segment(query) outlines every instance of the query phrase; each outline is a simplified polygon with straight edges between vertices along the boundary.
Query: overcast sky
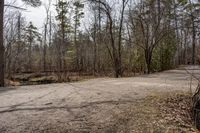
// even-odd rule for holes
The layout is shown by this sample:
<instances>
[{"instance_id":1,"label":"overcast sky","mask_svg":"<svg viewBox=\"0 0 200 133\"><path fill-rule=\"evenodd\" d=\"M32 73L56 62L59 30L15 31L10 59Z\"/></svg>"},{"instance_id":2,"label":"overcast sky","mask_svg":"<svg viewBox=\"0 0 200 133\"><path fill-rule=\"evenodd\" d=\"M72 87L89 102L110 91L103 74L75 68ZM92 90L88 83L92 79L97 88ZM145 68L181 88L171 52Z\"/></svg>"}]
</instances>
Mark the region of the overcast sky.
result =
<instances>
[{"instance_id":1,"label":"overcast sky","mask_svg":"<svg viewBox=\"0 0 200 133\"><path fill-rule=\"evenodd\" d=\"M5 3L10 3L12 2L11 6L12 5L25 8L27 9L26 11L22 11L23 14L26 18L27 22L28 22L32 21L35 26L40 30L42 30L44 26L44 24L46 17L45 5L48 5L49 1L50 0L40 0L42 1L42 5L39 7L34 8L30 6L26 5L20 0L5 0ZM56 15L55 6L57 0L52 0L51 9L50 8L51 12L51 13L53 17L51 18L55 18ZM88 12L88 9L84 9L85 15L86 17L83 19L84 25L83 22L81 27L82 27L83 29L85 24L86 26L89 21L89 17L87 17L87 15L89 16L89 14L85 12ZM87 8L86 5L85 7ZM14 1L14 5L13 3Z\"/></svg>"},{"instance_id":2,"label":"overcast sky","mask_svg":"<svg viewBox=\"0 0 200 133\"><path fill-rule=\"evenodd\" d=\"M44 13L46 13L44 5L47 3L48 3L49 0L42 0L42 6L35 8L25 5L21 0L9 0L5 0L7 4L8 3L12 2L14 1L14 5L17 6L22 7L27 9L26 11L22 11L22 12L26 18L27 21L32 21L34 25L38 27L39 28L41 28L43 26L45 18L46 18L46 14ZM51 5L51 7L52 15L55 16L55 9L54 5ZM55 4L56 0L52 0L52 4Z\"/></svg>"},{"instance_id":3,"label":"overcast sky","mask_svg":"<svg viewBox=\"0 0 200 133\"><path fill-rule=\"evenodd\" d=\"M45 5L48 5L49 1L50 0L40 0L42 1L42 5L39 7L34 8L30 6L25 5L21 0L5 0L6 3L8 3L14 2L14 5L13 3L10 5L12 5L25 8L27 9L26 11L22 11L23 14L26 18L27 22L28 22L32 21L35 26L40 30L42 30L44 26L44 24L46 17ZM83 19L81 28L85 28L85 25L87 28L89 24L91 19L92 19L92 17L90 13L87 12L90 10L86 9L89 7L85 6L84 13L85 11L84 19ZM52 0L51 8L50 11L51 9L51 13L52 15L54 19L56 15L55 6L57 0ZM113 0L109 0L111 1ZM138 0L134 0L136 1ZM117 9L118 11L118 8Z\"/></svg>"}]
</instances>

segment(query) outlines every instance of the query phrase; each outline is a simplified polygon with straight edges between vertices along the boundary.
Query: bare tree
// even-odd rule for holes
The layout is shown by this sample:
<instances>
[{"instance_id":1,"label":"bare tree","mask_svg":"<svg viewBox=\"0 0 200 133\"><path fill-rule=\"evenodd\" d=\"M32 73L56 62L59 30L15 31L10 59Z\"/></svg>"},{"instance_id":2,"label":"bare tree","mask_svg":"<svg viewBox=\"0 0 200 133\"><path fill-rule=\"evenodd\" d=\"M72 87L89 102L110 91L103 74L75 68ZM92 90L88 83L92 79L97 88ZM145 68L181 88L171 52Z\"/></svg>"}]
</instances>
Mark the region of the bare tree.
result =
<instances>
[{"instance_id":1,"label":"bare tree","mask_svg":"<svg viewBox=\"0 0 200 133\"><path fill-rule=\"evenodd\" d=\"M189 0L189 3L191 7L189 7L190 11L190 15L192 24L192 64L194 65L196 62L196 32L195 21L195 17L193 11L193 10L195 7L194 8L193 4L191 0Z\"/></svg>"},{"instance_id":2,"label":"bare tree","mask_svg":"<svg viewBox=\"0 0 200 133\"><path fill-rule=\"evenodd\" d=\"M52 0L49 0L47 5L45 5L46 15L46 21L44 25L44 41L43 56L43 70L45 73L46 69L47 61L46 57L47 53L47 37L48 23L50 26L49 21L49 17L50 15L49 14Z\"/></svg>"},{"instance_id":3,"label":"bare tree","mask_svg":"<svg viewBox=\"0 0 200 133\"><path fill-rule=\"evenodd\" d=\"M149 74L151 71L151 69L152 57L154 49L158 46L159 43L165 35L169 33L164 27L161 27L161 22L165 22L161 19L162 15L161 9L158 9L158 16L155 10L155 1L151 3L147 3L143 2L138 5L137 13L136 17L137 22L136 20L137 26L139 31L135 31L137 32L141 31L142 32L138 35L137 36L138 38L136 43L139 47L143 49L145 57L146 65L147 70L145 71ZM142 36L142 40L141 38Z\"/></svg>"},{"instance_id":4,"label":"bare tree","mask_svg":"<svg viewBox=\"0 0 200 133\"><path fill-rule=\"evenodd\" d=\"M108 21L108 26L111 46L111 50L109 47L109 45L107 48L109 52L109 54L113 62L113 66L115 71L115 77L118 77L122 76L122 55L121 57L122 48L121 50L122 44L122 34L124 18L124 13L126 6L128 2L128 0L122 0L122 8L120 13L119 26L118 25L119 29L118 34L118 40L116 44L115 37L115 24L114 19L112 13L112 9L108 2L104 1L94 0L90 0L90 2L97 3L98 3L102 5L101 10L106 14Z\"/></svg>"},{"instance_id":5,"label":"bare tree","mask_svg":"<svg viewBox=\"0 0 200 133\"><path fill-rule=\"evenodd\" d=\"M0 3L0 74L1 72L0 81L0 87L5 85L4 80L4 52L5 52L4 50L3 37L4 39L3 34L3 28L4 12L4 0L1 0ZM40 6L41 5L41 1L39 0L22 0L25 2L28 4L29 4L36 7L36 6ZM10 5L8 5L13 7L15 8L19 8L21 7L17 7Z\"/></svg>"},{"instance_id":6,"label":"bare tree","mask_svg":"<svg viewBox=\"0 0 200 133\"><path fill-rule=\"evenodd\" d=\"M3 27L4 13L4 0L1 0L0 3L0 87L4 86L5 85L4 82L4 48L3 37L4 39L3 34Z\"/></svg>"}]
</instances>

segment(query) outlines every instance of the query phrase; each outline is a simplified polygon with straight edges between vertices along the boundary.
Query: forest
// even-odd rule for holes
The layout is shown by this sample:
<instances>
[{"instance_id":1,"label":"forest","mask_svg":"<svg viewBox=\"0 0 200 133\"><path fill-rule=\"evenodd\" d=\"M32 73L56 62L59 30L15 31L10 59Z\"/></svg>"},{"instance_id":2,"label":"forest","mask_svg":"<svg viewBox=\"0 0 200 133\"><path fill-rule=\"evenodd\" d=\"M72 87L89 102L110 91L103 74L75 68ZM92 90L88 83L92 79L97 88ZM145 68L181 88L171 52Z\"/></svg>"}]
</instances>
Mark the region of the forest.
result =
<instances>
[{"instance_id":1,"label":"forest","mask_svg":"<svg viewBox=\"0 0 200 133\"><path fill-rule=\"evenodd\" d=\"M147 74L170 69L183 64L195 64L199 63L199 27L198 29L200 5L199 1L187 0L118 0L114 1L108 0L89 0L85 1L79 0L70 0L72 1L59 0L55 3L51 0L43 4L38 0L23 0L27 5L35 7L44 6L46 15L44 19L44 26L39 29L32 22L28 22L23 14L24 11L29 10L21 7L14 7L15 1L0 3L1 7L0 50L0 86L4 86L4 79L10 80L15 78L15 75L23 73L39 73L45 75L53 75L57 82L69 81L71 75L86 75L120 77L132 76L138 74ZM55 16L52 15L52 7L55 11Z\"/></svg>"},{"instance_id":2,"label":"forest","mask_svg":"<svg viewBox=\"0 0 200 133\"><path fill-rule=\"evenodd\" d=\"M0 133L19 133L23 132L48 133L199 133L200 127L200 17L200 0L0 0Z\"/></svg>"}]
</instances>

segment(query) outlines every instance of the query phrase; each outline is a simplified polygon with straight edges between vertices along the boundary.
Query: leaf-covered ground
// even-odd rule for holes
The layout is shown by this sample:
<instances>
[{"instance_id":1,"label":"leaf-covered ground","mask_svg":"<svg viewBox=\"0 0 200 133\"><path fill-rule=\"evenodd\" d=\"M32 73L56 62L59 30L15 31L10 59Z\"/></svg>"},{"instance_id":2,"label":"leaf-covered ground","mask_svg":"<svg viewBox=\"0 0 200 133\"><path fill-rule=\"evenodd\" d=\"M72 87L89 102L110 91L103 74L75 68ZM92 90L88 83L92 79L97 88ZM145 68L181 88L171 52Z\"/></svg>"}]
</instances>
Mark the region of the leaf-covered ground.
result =
<instances>
[{"instance_id":1,"label":"leaf-covered ground","mask_svg":"<svg viewBox=\"0 0 200 133\"><path fill-rule=\"evenodd\" d=\"M172 93L156 93L142 100L140 100L134 105L128 109L118 114L116 114L112 117L115 119L116 123L112 125L110 129L114 132L125 133L125 132L142 133L191 133L195 132L192 119L191 116L191 97L192 96L187 93L179 92L176 92Z\"/></svg>"}]
</instances>

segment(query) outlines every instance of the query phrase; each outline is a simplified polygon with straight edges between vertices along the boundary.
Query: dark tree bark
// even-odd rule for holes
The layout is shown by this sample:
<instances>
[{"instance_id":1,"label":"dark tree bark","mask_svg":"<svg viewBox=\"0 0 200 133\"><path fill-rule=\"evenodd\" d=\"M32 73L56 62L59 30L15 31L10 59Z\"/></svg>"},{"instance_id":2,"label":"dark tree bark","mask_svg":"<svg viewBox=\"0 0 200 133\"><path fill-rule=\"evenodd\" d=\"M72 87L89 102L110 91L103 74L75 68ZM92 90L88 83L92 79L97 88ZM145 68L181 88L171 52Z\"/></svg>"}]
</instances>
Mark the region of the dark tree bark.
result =
<instances>
[{"instance_id":1,"label":"dark tree bark","mask_svg":"<svg viewBox=\"0 0 200 133\"><path fill-rule=\"evenodd\" d=\"M43 62L44 60L43 65L43 71L46 72L46 65L47 67L46 62L47 48L47 42L46 44L47 36L47 24L45 24L45 28L44 39L44 45L43 58ZM48 19L47 20L48 22Z\"/></svg>"},{"instance_id":2,"label":"dark tree bark","mask_svg":"<svg viewBox=\"0 0 200 133\"><path fill-rule=\"evenodd\" d=\"M118 73L121 77L122 75L122 52L121 54L122 50L122 32L123 28L124 16L125 8L128 1L124 0L123 0L122 5L121 18L120 19L119 32L118 39L119 37L118 44L118 57L119 55L118 60L119 58L118 65Z\"/></svg>"},{"instance_id":3,"label":"dark tree bark","mask_svg":"<svg viewBox=\"0 0 200 133\"><path fill-rule=\"evenodd\" d=\"M193 9L196 7L193 6L193 2L190 0L189 1L190 5L192 5L192 8L190 8L190 14L191 12L190 18L191 16L192 30L192 64L195 65L196 63L196 34L195 21L195 17L193 13Z\"/></svg>"},{"instance_id":4,"label":"dark tree bark","mask_svg":"<svg viewBox=\"0 0 200 133\"><path fill-rule=\"evenodd\" d=\"M0 87L3 87L5 85L4 80L4 51L3 36L3 21L4 7L4 0L0 0Z\"/></svg>"},{"instance_id":5,"label":"dark tree bark","mask_svg":"<svg viewBox=\"0 0 200 133\"><path fill-rule=\"evenodd\" d=\"M101 9L106 14L108 21L108 28L110 39L111 49L108 48L110 47L107 47L112 60L113 66L115 73L115 77L117 78L122 76L122 57L121 53L122 49L122 34L123 28L124 14L125 10L128 0L122 0L122 10L120 16L120 20L118 36L118 40L117 44L115 41L114 24L114 20L112 14L112 9L108 3L100 1L101 0L90 0L90 2L98 3L102 6Z\"/></svg>"},{"instance_id":6,"label":"dark tree bark","mask_svg":"<svg viewBox=\"0 0 200 133\"><path fill-rule=\"evenodd\" d=\"M191 18L192 22L192 64L195 65L196 63L196 31L195 26L194 17L192 14Z\"/></svg>"},{"instance_id":7,"label":"dark tree bark","mask_svg":"<svg viewBox=\"0 0 200 133\"><path fill-rule=\"evenodd\" d=\"M29 34L30 35L29 42L28 55L28 72L31 72L32 70L32 44L33 38L32 40L33 36L32 38L32 32L30 29Z\"/></svg>"}]
</instances>

